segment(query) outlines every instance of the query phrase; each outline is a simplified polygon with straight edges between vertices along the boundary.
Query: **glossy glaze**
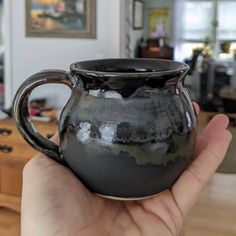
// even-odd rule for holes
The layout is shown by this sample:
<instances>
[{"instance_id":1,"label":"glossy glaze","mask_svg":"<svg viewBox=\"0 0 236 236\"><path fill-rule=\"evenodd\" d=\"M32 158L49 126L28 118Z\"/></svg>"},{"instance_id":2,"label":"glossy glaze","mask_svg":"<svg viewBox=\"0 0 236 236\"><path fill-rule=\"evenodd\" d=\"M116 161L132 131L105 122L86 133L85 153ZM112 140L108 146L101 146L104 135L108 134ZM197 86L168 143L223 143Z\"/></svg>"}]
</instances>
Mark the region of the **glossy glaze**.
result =
<instances>
[{"instance_id":1,"label":"glossy glaze","mask_svg":"<svg viewBox=\"0 0 236 236\"><path fill-rule=\"evenodd\" d=\"M188 69L186 65L172 61L144 59L114 59L108 60L90 61L72 64L71 69L71 75L64 73L68 83L72 90L72 95L62 113L59 126L60 136L61 141L57 156L51 156L56 160L68 166L91 191L111 197L132 198L143 197L156 194L171 186L191 161L192 153L194 147L196 134L196 117L190 100L183 86L183 81ZM25 134L35 137L33 132L21 127L28 122L18 115L15 116L20 130L31 145L50 156L45 150L50 150L47 144L38 143L38 138L29 140ZM18 101L20 97L25 97L24 86L17 93L14 105L16 114L21 106ZM26 84L32 86L32 80Z\"/></svg>"}]
</instances>

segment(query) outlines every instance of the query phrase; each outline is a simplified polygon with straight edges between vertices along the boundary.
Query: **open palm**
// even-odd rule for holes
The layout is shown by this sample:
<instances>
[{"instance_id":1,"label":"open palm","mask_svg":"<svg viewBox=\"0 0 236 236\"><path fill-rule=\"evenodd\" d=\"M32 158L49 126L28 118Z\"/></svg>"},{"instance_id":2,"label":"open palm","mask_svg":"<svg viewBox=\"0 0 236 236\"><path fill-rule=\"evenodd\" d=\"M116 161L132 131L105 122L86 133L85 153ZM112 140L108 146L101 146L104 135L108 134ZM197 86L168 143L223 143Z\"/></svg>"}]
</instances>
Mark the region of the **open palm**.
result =
<instances>
[{"instance_id":1,"label":"open palm","mask_svg":"<svg viewBox=\"0 0 236 236\"><path fill-rule=\"evenodd\" d=\"M138 201L118 201L105 199L95 195L88 191L69 170L46 157L40 154L29 162L24 169L22 207L22 236L55 236L75 236L73 235L100 236L112 235L123 236L149 235L172 236L177 235L180 230L185 217L198 198L203 188L207 183L223 159L231 139L231 133L226 130L228 123L227 117L223 115L216 115L198 137L194 156L195 160L183 173L172 188L165 191L154 197Z\"/></svg>"}]
</instances>

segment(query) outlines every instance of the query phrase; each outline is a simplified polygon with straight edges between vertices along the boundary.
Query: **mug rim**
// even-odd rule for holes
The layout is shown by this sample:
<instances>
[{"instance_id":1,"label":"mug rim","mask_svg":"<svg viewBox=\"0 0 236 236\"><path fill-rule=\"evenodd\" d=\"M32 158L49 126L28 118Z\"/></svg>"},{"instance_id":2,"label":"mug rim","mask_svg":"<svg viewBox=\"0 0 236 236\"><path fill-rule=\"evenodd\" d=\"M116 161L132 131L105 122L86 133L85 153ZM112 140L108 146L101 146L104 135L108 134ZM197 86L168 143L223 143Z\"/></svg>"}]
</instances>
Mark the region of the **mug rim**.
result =
<instances>
[{"instance_id":1,"label":"mug rim","mask_svg":"<svg viewBox=\"0 0 236 236\"><path fill-rule=\"evenodd\" d=\"M136 77L141 75L151 77L159 77L164 75L179 74L186 74L190 68L187 64L178 61L172 60L148 58L108 58L106 59L102 59L88 60L76 62L71 64L70 69L73 72L84 75L89 76L87 75L93 76L100 77L98 76L107 77L126 77L127 79L127 72L114 72L102 71L96 70L84 69L80 67L80 64L85 63L107 62L112 60L114 62L133 62L137 61L138 62L142 61L147 63L149 61L153 63L163 62L171 64L175 64L177 68L176 69L168 70L152 71L128 72L129 78Z\"/></svg>"}]
</instances>

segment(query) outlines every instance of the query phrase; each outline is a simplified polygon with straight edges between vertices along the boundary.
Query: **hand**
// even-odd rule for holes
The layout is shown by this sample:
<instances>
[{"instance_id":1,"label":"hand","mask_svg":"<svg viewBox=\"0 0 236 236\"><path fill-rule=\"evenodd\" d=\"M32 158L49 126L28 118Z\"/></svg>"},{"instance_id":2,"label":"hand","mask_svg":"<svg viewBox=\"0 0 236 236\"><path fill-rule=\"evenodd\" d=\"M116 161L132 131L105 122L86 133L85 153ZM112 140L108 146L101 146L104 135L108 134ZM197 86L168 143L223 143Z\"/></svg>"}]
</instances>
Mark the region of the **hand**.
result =
<instances>
[{"instance_id":1,"label":"hand","mask_svg":"<svg viewBox=\"0 0 236 236\"><path fill-rule=\"evenodd\" d=\"M108 235L117 236L141 236L149 235L172 236L177 235L180 230L185 217L197 200L201 192L223 159L231 139L231 135L227 128L228 124L228 120L226 116L222 115L216 115L198 137L194 156L195 160L183 173L172 188L165 191L157 196L145 200L135 201L117 201L100 198L88 191L72 173L70 170L58 164L52 160L41 154L30 161L25 167L23 177L22 216L22 236L73 236L77 235L94 236L104 236ZM199 111L198 106L195 105L197 112Z\"/></svg>"}]
</instances>

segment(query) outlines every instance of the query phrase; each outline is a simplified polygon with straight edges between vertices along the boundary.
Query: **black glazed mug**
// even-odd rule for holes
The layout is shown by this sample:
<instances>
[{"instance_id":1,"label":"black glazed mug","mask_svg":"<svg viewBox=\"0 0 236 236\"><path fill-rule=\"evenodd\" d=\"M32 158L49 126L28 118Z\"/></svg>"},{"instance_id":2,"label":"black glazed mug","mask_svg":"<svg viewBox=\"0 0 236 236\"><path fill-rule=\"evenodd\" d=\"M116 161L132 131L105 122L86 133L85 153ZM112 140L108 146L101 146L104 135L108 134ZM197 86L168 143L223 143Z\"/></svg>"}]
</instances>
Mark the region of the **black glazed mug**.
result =
<instances>
[{"instance_id":1,"label":"black glazed mug","mask_svg":"<svg viewBox=\"0 0 236 236\"><path fill-rule=\"evenodd\" d=\"M153 59L107 59L103 60L84 61L72 64L69 72L58 70L46 70L32 76L22 84L15 96L13 109L16 123L20 133L29 144L39 151L45 154L54 160L70 168L89 190L106 197L122 199L142 198L154 195L172 186L183 171L191 163L193 150L195 144L197 119L190 99L183 85L189 67L183 63L172 61ZM69 86L72 91L71 97L62 111L59 123L60 142L59 146L40 135L35 129L29 117L28 104L28 99L31 92L35 87L47 83L60 83Z\"/></svg>"}]
</instances>

